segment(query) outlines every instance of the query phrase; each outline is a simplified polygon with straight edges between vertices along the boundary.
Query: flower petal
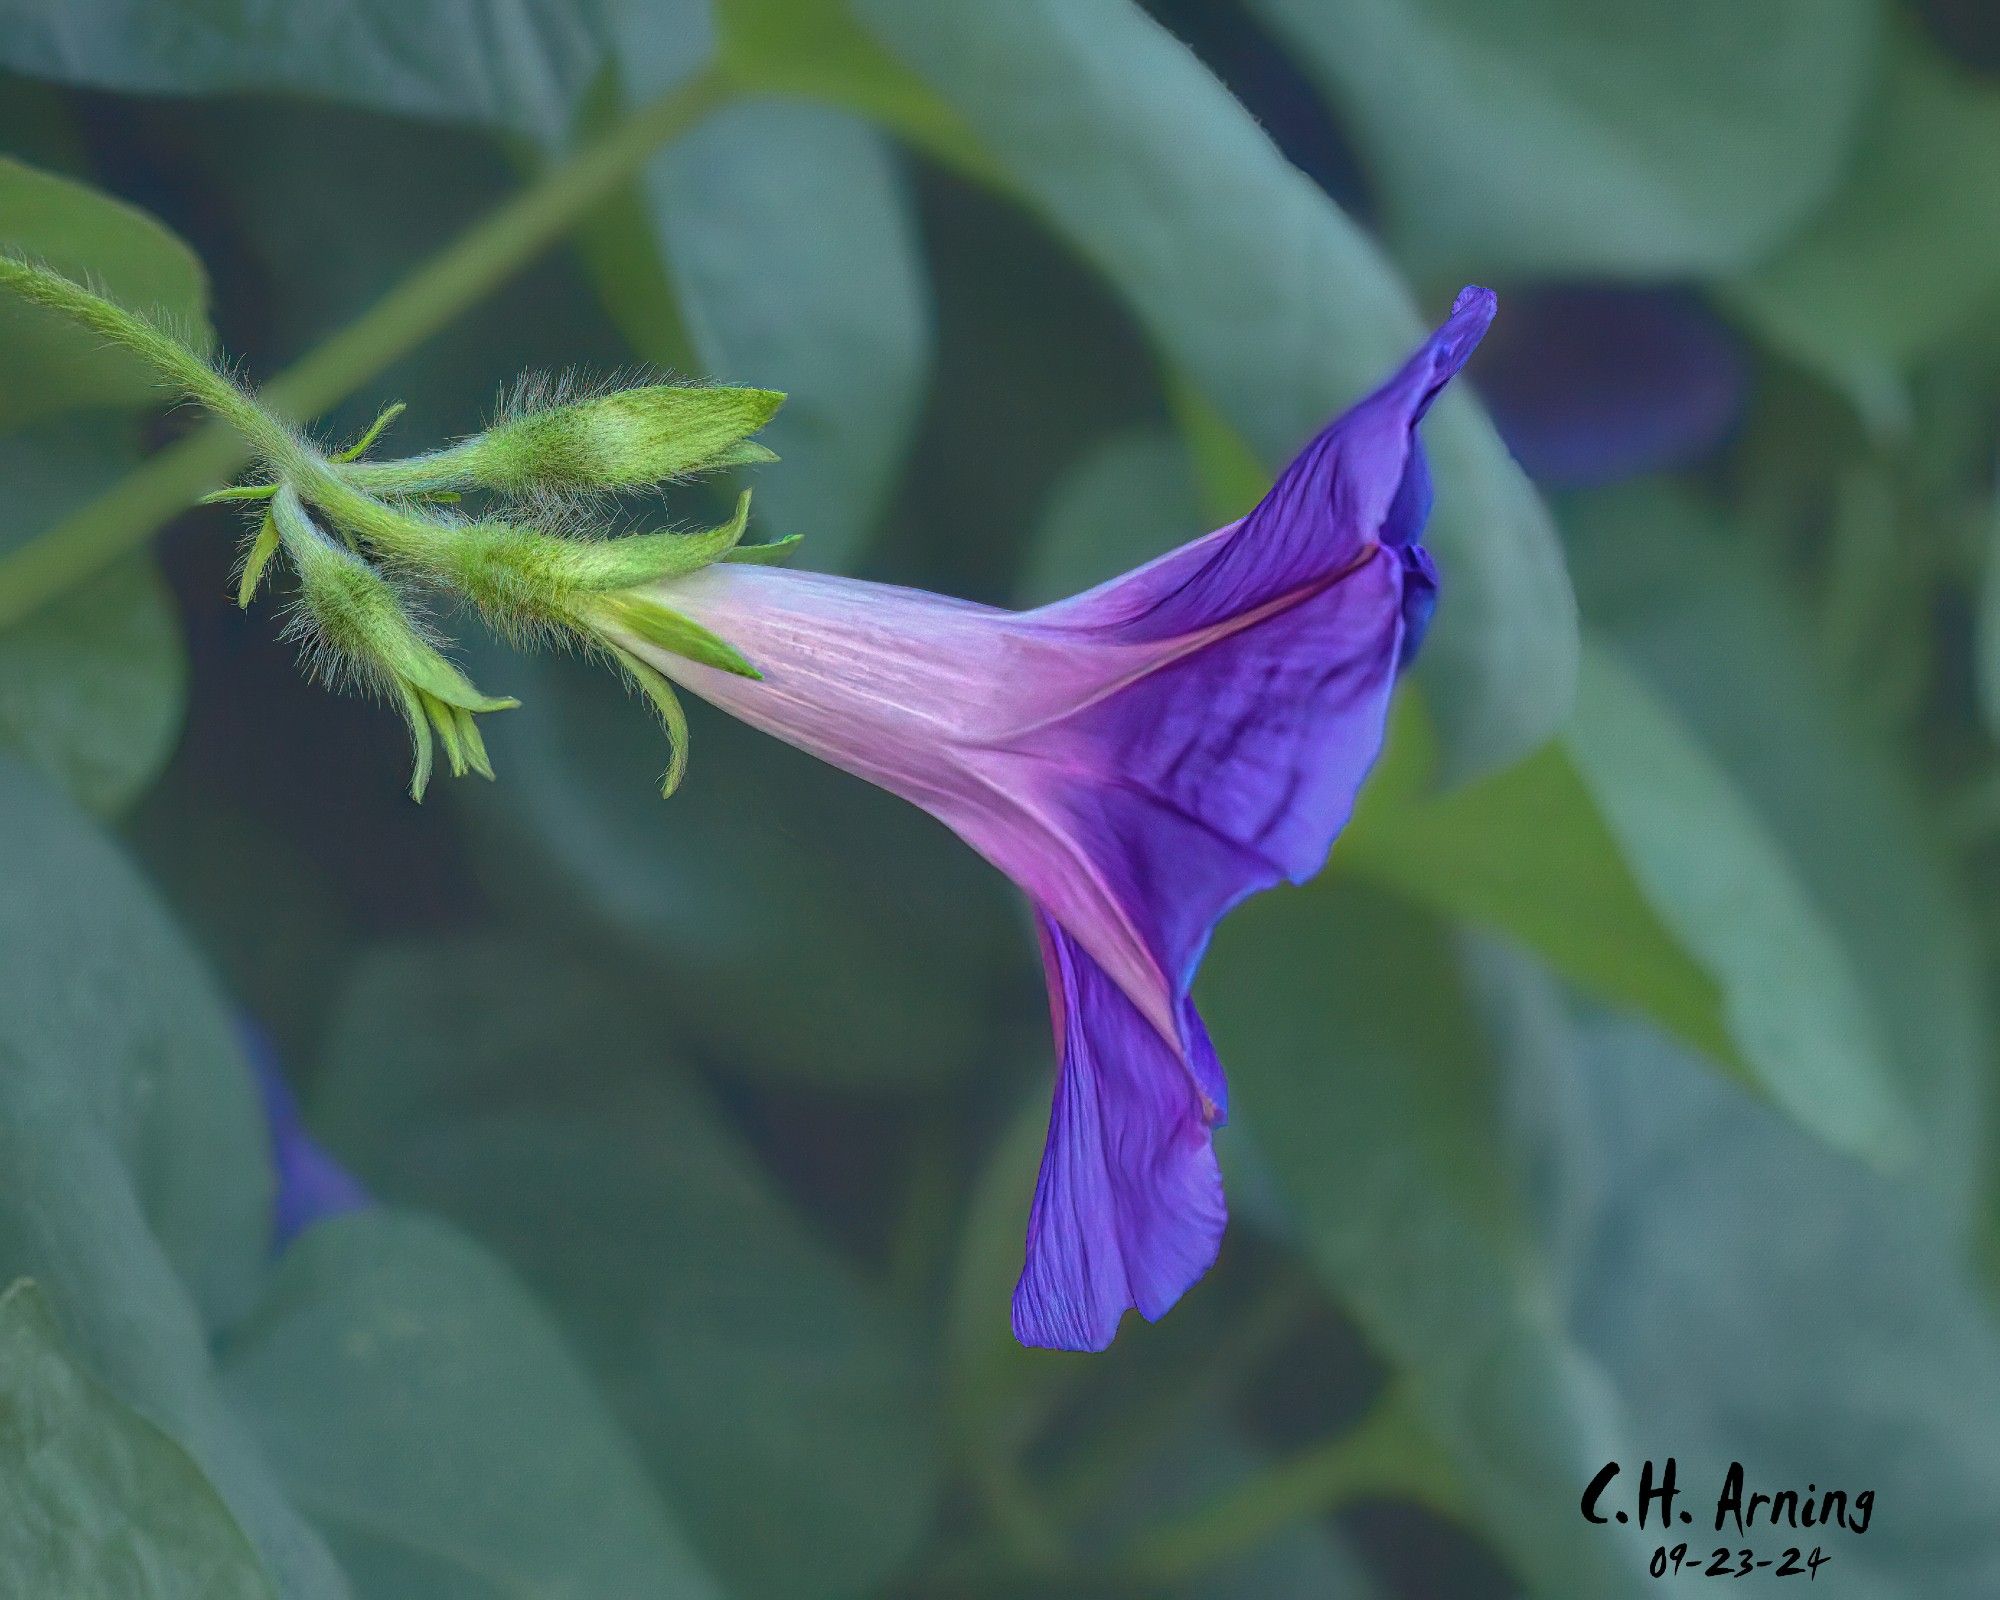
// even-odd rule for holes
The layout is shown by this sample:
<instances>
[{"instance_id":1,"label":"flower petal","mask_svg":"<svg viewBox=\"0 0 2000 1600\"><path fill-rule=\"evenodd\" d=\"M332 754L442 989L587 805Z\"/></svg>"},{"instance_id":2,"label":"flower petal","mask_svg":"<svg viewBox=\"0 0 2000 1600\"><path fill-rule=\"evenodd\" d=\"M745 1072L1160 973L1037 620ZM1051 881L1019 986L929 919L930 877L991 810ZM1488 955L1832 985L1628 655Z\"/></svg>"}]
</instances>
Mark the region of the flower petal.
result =
<instances>
[{"instance_id":1,"label":"flower petal","mask_svg":"<svg viewBox=\"0 0 2000 1600\"><path fill-rule=\"evenodd\" d=\"M1430 504L1429 477L1415 446L1415 429L1442 388L1467 360L1494 317L1496 298L1486 289L1462 290L1449 317L1388 382L1333 421L1297 455L1256 508L1240 522L1114 581L1038 613L1048 619L1096 629L1112 628L1126 640L1161 639L1202 629L1339 576L1377 543L1401 545L1412 541Z\"/></svg>"},{"instance_id":2,"label":"flower petal","mask_svg":"<svg viewBox=\"0 0 2000 1600\"><path fill-rule=\"evenodd\" d=\"M305 1127L297 1102L282 1072L269 1039L255 1023L242 1018L238 1030L263 1099L270 1140L274 1180L272 1246L279 1251L314 1223L371 1204L366 1189L315 1141Z\"/></svg>"},{"instance_id":3,"label":"flower petal","mask_svg":"<svg viewBox=\"0 0 2000 1600\"><path fill-rule=\"evenodd\" d=\"M1181 1061L1115 982L1045 913L1037 919L1061 1061L1047 1140L1030 1216L1025 1264L1013 1298L1013 1331L1023 1344L1072 1350L1100 1350L1108 1346L1127 1307L1157 1321L1214 1262L1227 1216L1207 1120ZM1209 1046L1199 1020L1187 1006L1187 1030L1205 1053Z\"/></svg>"},{"instance_id":4,"label":"flower petal","mask_svg":"<svg viewBox=\"0 0 2000 1600\"><path fill-rule=\"evenodd\" d=\"M1243 898L1287 878L1299 882L1318 872L1380 747L1403 641L1408 590L1404 553L1378 548L1343 578L1294 603L1190 640L1185 650L1113 692L1015 741L1010 758L1025 771L1015 792L1041 789L1061 815L1068 860L1089 864L1098 893L1086 896L1070 878L1020 854L1026 831L976 841L1124 985L1157 1028L1174 1020L1215 922ZM1150 976L1118 953L1136 942L1150 955ZM1220 1112L1225 1100L1218 1072L1201 1086ZM1128 921L1128 928L1109 924L1107 906ZM1199 1071L1194 1051L1182 1041L1190 1071Z\"/></svg>"}]
</instances>

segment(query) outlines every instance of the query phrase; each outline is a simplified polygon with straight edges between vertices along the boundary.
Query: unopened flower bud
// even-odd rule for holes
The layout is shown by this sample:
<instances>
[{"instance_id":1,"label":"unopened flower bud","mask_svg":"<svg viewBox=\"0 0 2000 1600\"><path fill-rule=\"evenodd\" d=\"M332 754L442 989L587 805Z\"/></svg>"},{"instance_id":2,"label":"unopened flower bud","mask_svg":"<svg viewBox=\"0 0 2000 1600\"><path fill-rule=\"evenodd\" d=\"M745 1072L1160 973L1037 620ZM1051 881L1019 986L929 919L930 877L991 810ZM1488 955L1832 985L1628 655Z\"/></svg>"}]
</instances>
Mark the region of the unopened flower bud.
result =
<instances>
[{"instance_id":1,"label":"unopened flower bud","mask_svg":"<svg viewBox=\"0 0 2000 1600\"><path fill-rule=\"evenodd\" d=\"M297 626L320 672L336 680L349 678L391 699L405 715L414 748L413 798L421 800L432 766L432 732L434 728L454 776L473 770L491 779L493 773L473 714L514 708L518 700L484 695L445 657L410 612L393 584L361 557L327 536L312 520L294 490L286 484L272 498L271 522L299 577L301 595Z\"/></svg>"},{"instance_id":2,"label":"unopened flower bud","mask_svg":"<svg viewBox=\"0 0 2000 1600\"><path fill-rule=\"evenodd\" d=\"M371 493L402 496L474 489L521 497L630 491L703 472L775 459L770 451L748 439L773 416L785 397L774 390L649 384L575 400L549 400L531 391L516 399L505 418L490 429L437 452L400 461L358 462L342 468L349 481Z\"/></svg>"}]
</instances>

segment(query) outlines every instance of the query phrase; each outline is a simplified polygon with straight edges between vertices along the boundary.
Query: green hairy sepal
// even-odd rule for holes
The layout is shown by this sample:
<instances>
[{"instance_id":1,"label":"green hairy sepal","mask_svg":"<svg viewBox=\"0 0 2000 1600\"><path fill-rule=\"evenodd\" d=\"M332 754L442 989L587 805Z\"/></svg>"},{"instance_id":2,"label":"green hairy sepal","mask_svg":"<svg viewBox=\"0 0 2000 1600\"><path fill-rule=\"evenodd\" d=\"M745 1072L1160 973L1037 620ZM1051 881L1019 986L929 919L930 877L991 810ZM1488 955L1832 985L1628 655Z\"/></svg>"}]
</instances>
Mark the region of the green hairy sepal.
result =
<instances>
[{"instance_id":1,"label":"green hairy sepal","mask_svg":"<svg viewBox=\"0 0 2000 1600\"><path fill-rule=\"evenodd\" d=\"M517 700L483 694L443 654L394 584L365 560L326 535L312 519L291 485L277 490L267 519L299 579L299 599L292 625L313 671L337 683L352 682L392 700L404 714L416 753L411 795L421 801L432 767L431 734L435 729L455 776L470 770L490 778L494 775L473 715L515 708Z\"/></svg>"},{"instance_id":2,"label":"green hairy sepal","mask_svg":"<svg viewBox=\"0 0 2000 1600\"><path fill-rule=\"evenodd\" d=\"M751 496L747 489L739 496L734 515L720 526L691 532L663 531L612 538L565 537L518 523L492 519L448 523L406 516L362 531L390 559L412 575L465 597L509 636L531 638L552 629L596 634L603 616L617 612L631 591L690 574L734 554L747 528Z\"/></svg>"},{"instance_id":3,"label":"green hairy sepal","mask_svg":"<svg viewBox=\"0 0 2000 1600\"><path fill-rule=\"evenodd\" d=\"M244 504L255 519L239 568L236 600L246 609L281 558L297 575L300 595L290 623L310 669L336 683L356 683L396 704L409 727L414 753L413 795L421 799L440 744L451 772L493 774L475 716L517 704L480 693L448 659L413 607L417 586L463 601L512 638L565 638L611 660L653 703L668 734L671 758L663 790L671 794L686 764L686 721L669 681L637 653L639 646L753 678L757 669L735 647L672 608L672 583L717 561L773 561L788 556L796 537L745 547L751 498L743 492L729 521L709 529L603 537L584 520L595 497L777 459L750 436L767 423L785 398L772 390L652 383L581 392L571 383L524 382L493 428L433 453L400 460L364 459L404 408L389 405L362 435L340 450L321 450L175 333L46 268L0 252L0 287L75 321L146 360L166 383L240 432L258 458L257 480L213 491L204 500ZM481 515L440 508L468 493L514 502Z\"/></svg>"},{"instance_id":4,"label":"green hairy sepal","mask_svg":"<svg viewBox=\"0 0 2000 1600\"><path fill-rule=\"evenodd\" d=\"M369 493L399 497L440 492L481 491L522 498L627 492L730 467L774 461L774 454L748 437L770 421L785 397L771 390L655 384L621 389L574 400L563 398L563 386L525 386L509 404L508 415L492 428L432 454L396 461L358 463L345 469L347 480Z\"/></svg>"}]
</instances>

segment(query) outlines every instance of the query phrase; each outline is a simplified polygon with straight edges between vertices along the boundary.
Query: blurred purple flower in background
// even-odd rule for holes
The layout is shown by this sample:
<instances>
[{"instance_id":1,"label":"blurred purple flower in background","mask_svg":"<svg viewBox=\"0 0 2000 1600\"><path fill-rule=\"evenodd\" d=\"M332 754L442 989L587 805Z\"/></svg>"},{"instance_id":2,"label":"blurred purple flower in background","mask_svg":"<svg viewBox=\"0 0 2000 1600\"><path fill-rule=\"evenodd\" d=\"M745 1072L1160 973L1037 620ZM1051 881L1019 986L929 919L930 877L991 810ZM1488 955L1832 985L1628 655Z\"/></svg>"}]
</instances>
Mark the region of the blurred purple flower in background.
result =
<instances>
[{"instance_id":1,"label":"blurred purple flower in background","mask_svg":"<svg viewBox=\"0 0 2000 1600\"><path fill-rule=\"evenodd\" d=\"M370 1198L359 1182L320 1147L305 1128L295 1097L281 1071L273 1043L255 1023L239 1018L238 1031L262 1096L270 1139L274 1179L272 1249L277 1253L313 1223L370 1205Z\"/></svg>"},{"instance_id":2,"label":"blurred purple flower in background","mask_svg":"<svg viewBox=\"0 0 2000 1600\"><path fill-rule=\"evenodd\" d=\"M1508 322L1483 359L1478 383L1504 439L1529 475L1551 487L1587 487L1687 464L1722 444L1741 414L1747 383L1746 362L1730 331L1692 294L1677 290L1574 284L1542 286L1510 294Z\"/></svg>"},{"instance_id":3,"label":"blurred purple flower in background","mask_svg":"<svg viewBox=\"0 0 2000 1600\"><path fill-rule=\"evenodd\" d=\"M1466 289L1448 320L1389 382L1315 437L1248 517L1078 597L1023 614L829 575L722 564L660 586L661 599L741 648L762 674L749 679L628 640L661 671L736 716L924 807L1018 883L1034 902L1061 1064L1012 1320L1023 1343L1073 1349L1106 1347L1127 1307L1158 1319L1215 1260L1226 1214L1210 1133L1226 1116L1225 1080L1188 991L1215 922L1250 893L1318 872L1380 747L1392 685L1429 622L1437 581L1419 535L1432 497L1415 425L1485 332L1496 307L1489 291Z\"/></svg>"}]
</instances>

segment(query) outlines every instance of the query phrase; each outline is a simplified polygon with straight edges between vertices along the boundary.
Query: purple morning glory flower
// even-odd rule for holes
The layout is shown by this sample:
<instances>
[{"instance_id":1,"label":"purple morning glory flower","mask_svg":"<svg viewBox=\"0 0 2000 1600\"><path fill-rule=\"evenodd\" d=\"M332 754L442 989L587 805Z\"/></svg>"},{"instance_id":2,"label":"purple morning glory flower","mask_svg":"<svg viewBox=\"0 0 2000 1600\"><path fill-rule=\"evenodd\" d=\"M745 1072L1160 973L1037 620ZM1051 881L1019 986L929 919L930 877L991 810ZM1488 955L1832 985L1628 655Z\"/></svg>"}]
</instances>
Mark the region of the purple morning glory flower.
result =
<instances>
[{"instance_id":1,"label":"purple morning glory flower","mask_svg":"<svg viewBox=\"0 0 2000 1600\"><path fill-rule=\"evenodd\" d=\"M275 1049L259 1027L247 1021L239 1022L239 1031L262 1097L270 1140L274 1179L272 1249L280 1252L297 1236L318 1221L367 1206L370 1202L366 1189L314 1140L305 1126L295 1098L277 1062Z\"/></svg>"},{"instance_id":2,"label":"purple morning glory flower","mask_svg":"<svg viewBox=\"0 0 2000 1600\"><path fill-rule=\"evenodd\" d=\"M1225 1079L1188 991L1215 923L1248 894L1318 872L1381 745L1391 688L1427 625L1438 585L1420 534L1432 494L1415 426L1485 332L1496 307L1490 291L1466 289L1448 320L1391 380L1316 436L1248 516L1107 584L1057 604L1019 614L897 587L761 566L720 564L661 586L662 601L736 645L762 673L749 679L628 640L625 646L725 711L924 807L1021 886L1035 907L1061 1065L1012 1316L1024 1344L1102 1350L1129 1306L1157 1320L1216 1259L1226 1210L1210 1134L1226 1115Z\"/></svg>"},{"instance_id":3,"label":"purple morning glory flower","mask_svg":"<svg viewBox=\"0 0 2000 1600\"><path fill-rule=\"evenodd\" d=\"M1730 330L1697 299L1686 291L1594 284L1542 286L1511 297L1508 325L1484 358L1480 386L1503 438L1529 475L1551 487L1587 487L1611 483L1697 461L1721 445L1741 419L1749 384L1748 364Z\"/></svg>"}]
</instances>

